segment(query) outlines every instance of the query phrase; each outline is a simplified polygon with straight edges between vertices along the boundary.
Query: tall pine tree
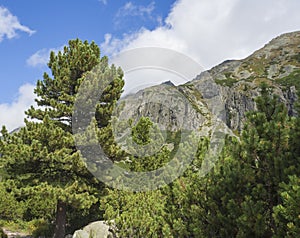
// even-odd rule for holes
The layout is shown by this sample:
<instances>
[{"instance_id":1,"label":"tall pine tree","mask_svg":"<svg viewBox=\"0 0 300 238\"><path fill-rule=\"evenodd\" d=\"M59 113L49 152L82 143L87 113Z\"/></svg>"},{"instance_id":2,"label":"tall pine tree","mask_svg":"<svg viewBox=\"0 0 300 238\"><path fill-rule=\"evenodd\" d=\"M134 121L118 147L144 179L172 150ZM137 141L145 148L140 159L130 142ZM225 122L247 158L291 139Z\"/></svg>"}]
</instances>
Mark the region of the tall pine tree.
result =
<instances>
[{"instance_id":1,"label":"tall pine tree","mask_svg":"<svg viewBox=\"0 0 300 238\"><path fill-rule=\"evenodd\" d=\"M107 133L111 131L104 128L109 127L109 119L115 104L121 95L124 84L122 71L117 69L113 66L109 67L107 57L100 58L100 51L98 46L94 43L83 42L77 39L69 41L69 45L56 54L52 51L48 65L52 75L44 74L43 80L39 80L35 89L37 108L31 107L26 113L32 121L26 120L26 126L13 136L3 130L4 139L1 144L3 153L1 158L5 165L9 178L7 182L14 189L19 191L20 196L29 197L38 193L56 200L56 212L54 238L63 238L65 234L67 214L67 207L82 208L88 208L98 202L103 185L89 172L76 147L72 133L72 115L74 108L74 104L78 90L88 72L97 66L99 74L109 75L114 79L108 86L99 100L96 112L97 125Z\"/></svg>"},{"instance_id":2,"label":"tall pine tree","mask_svg":"<svg viewBox=\"0 0 300 238\"><path fill-rule=\"evenodd\" d=\"M276 237L298 237L300 232L300 206L299 208L300 200L300 136L300 93L298 90L298 100L296 104L297 117L292 118L292 122L289 141L289 152L288 158L293 162L287 171L289 175L289 181L284 181L280 185L280 196L283 202L274 208L274 218L278 227Z\"/></svg>"},{"instance_id":3,"label":"tall pine tree","mask_svg":"<svg viewBox=\"0 0 300 238\"><path fill-rule=\"evenodd\" d=\"M288 116L286 108L268 85L262 83L261 88L261 95L256 99L257 111L247 113L247 118L240 142L229 143L225 149L226 151L225 157L221 158L218 166L210 176L210 184L206 193L206 204L204 205L206 212L204 218L206 234L212 235L216 237L222 237L226 236L237 237L271 237L275 234L277 229L273 215L273 208L282 202L279 192L280 183L284 181L288 181L289 172L293 166L294 162L289 155L289 138L291 121Z\"/></svg>"}]
</instances>

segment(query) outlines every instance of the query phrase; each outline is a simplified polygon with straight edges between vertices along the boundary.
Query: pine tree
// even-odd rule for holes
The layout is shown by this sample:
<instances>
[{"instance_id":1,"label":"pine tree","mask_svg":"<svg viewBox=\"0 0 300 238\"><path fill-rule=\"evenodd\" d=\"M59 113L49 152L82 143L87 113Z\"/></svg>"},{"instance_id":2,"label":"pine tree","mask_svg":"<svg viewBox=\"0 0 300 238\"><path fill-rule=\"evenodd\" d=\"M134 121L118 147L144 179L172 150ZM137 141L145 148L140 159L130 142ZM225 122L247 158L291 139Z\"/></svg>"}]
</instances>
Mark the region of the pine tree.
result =
<instances>
[{"instance_id":1,"label":"pine tree","mask_svg":"<svg viewBox=\"0 0 300 238\"><path fill-rule=\"evenodd\" d=\"M195 157L190 165L184 173L184 174L162 189L163 195L164 193L167 198L166 208L168 216L166 218L171 228L171 233L173 237L207 237L202 229L203 221L202 219L205 214L202 205L205 201L205 193L204 193L207 183L207 178L200 176L199 172L203 166L203 162L208 151L209 145L209 138L200 138L193 135L193 143L188 143L183 145L184 149L181 151L188 154L191 149L190 146L194 146L198 144L198 148L197 153L193 156Z\"/></svg>"},{"instance_id":2,"label":"pine tree","mask_svg":"<svg viewBox=\"0 0 300 238\"><path fill-rule=\"evenodd\" d=\"M113 221L113 225L116 227L116 231L120 237L172 237L169 223L167 221L168 215L165 209L167 198L157 187L154 187L155 191L137 192L108 189L107 195L102 198L101 202L101 206L105 212L104 216L106 220ZM122 165L130 171L139 172L152 171L161 167L170 160L170 151L162 143L162 136L158 129L150 119L146 117L141 117L135 125L131 125L131 132L126 141L127 151L131 153L127 155L128 159L119 163L120 167ZM151 189L152 183L155 184L156 178L154 174L150 181L137 177L131 179L133 189L135 185L137 190L144 187Z\"/></svg>"},{"instance_id":3,"label":"pine tree","mask_svg":"<svg viewBox=\"0 0 300 238\"><path fill-rule=\"evenodd\" d=\"M280 195L282 200L282 203L278 205L274 208L274 217L277 227L276 233L274 237L298 237L300 233L300 205L299 207L300 199L300 177L294 175L290 175L288 183L281 183Z\"/></svg>"},{"instance_id":4,"label":"pine tree","mask_svg":"<svg viewBox=\"0 0 300 238\"><path fill-rule=\"evenodd\" d=\"M273 211L273 207L280 203L280 198L278 192L280 183L288 180L288 174L286 172L293 163L288 157L289 145L289 136L290 118L288 117L286 107L279 100L278 96L274 95L271 88L264 84L261 87L261 96L257 98L256 102L258 111L250 114L242 138L242 144L241 148L244 153L242 157L246 166L250 167L254 177L252 181L249 181L249 186L253 186L242 204L244 216L240 219L240 223L248 230L253 229L256 235L265 235L270 236L276 232L276 226L272 215Z\"/></svg>"},{"instance_id":5,"label":"pine tree","mask_svg":"<svg viewBox=\"0 0 300 238\"><path fill-rule=\"evenodd\" d=\"M299 237L300 228L300 210L299 208L300 200L300 140L300 93L298 90L298 100L296 104L297 117L292 118L292 122L291 126L289 142L289 152L288 159L293 162L289 168L286 172L290 175L289 180L284 182L280 184L280 191L279 191L282 203L274 208L274 217L276 224L278 228L275 237Z\"/></svg>"},{"instance_id":6,"label":"pine tree","mask_svg":"<svg viewBox=\"0 0 300 238\"><path fill-rule=\"evenodd\" d=\"M45 73L43 79L38 81L35 89L37 108L31 107L26 113L33 121L26 120L26 126L14 135L9 135L3 131L4 137L2 144L2 159L5 163L12 188L16 189L24 197L31 197L38 193L56 200L56 223L54 238L63 238L65 234L67 214L67 206L76 208L87 209L98 202L103 186L88 170L76 147L72 133L72 114L74 110L74 104L80 86L88 73L96 67L100 78L108 74L114 78L105 90L99 101L96 111L97 124L100 129L109 126L109 118L112 113L115 104L122 92L123 83L121 70L109 66L107 57L100 58L100 50L94 42L90 43L77 40L69 40L69 45L64 47L63 51L56 54L51 52L48 65L53 77Z\"/></svg>"},{"instance_id":7,"label":"pine tree","mask_svg":"<svg viewBox=\"0 0 300 238\"><path fill-rule=\"evenodd\" d=\"M218 237L230 236L235 237L270 237L276 233L276 226L273 215L273 208L281 202L279 191L280 183L288 180L289 171L293 163L289 156L289 141L290 127L291 123L287 113L286 107L282 104L269 86L261 84L261 95L256 99L257 111L248 113L243 132L239 143L231 143L226 146L227 156L221 158L215 172L210 175L210 179L212 182L208 188L207 195L207 202L206 207L208 215L206 219L207 224L205 228L209 234Z\"/></svg>"},{"instance_id":8,"label":"pine tree","mask_svg":"<svg viewBox=\"0 0 300 238\"><path fill-rule=\"evenodd\" d=\"M208 142L205 138L200 144L200 138L193 134L189 135L189 139L178 145L178 134L185 138L181 132L169 132L169 137L166 141L174 144L174 148L170 151L171 147L163 146L161 142L156 145L156 142L162 140L162 136L158 132L149 118L141 117L139 121L131 129L132 140L141 147L149 144L148 150L153 152L151 145L156 147L156 153L150 155L146 153L148 151L141 150L141 155L147 154L144 156L130 156L127 162L127 169L140 172L151 171L158 169L163 166L172 159L177 160L178 163L184 161L186 156L193 156L197 157L191 166L181 177L175 180L170 184L163 183L161 188L155 187L156 191L138 192L130 192L114 190L108 190L107 196L104 196L101 203L105 213L105 218L110 221L113 220L113 224L116 228L118 234L122 237L205 237L200 227L199 211L201 207L203 191L203 180L198 173L205 155ZM153 176L150 181L132 180L141 186L145 185L150 189L149 183L156 183L157 176ZM190 152L195 150L191 147L199 144L199 149L196 155ZM139 151L137 147L128 149L133 153ZM178 174L178 169L174 171L167 171L170 173ZM157 145L161 146L161 150L157 150ZM128 146L134 146L129 143Z\"/></svg>"},{"instance_id":9,"label":"pine tree","mask_svg":"<svg viewBox=\"0 0 300 238\"><path fill-rule=\"evenodd\" d=\"M119 237L172 237L170 226L167 221L168 214L165 208L167 199L165 195L162 194L160 190L143 192L133 192L113 190L108 190L107 196L103 197L102 203L102 207L105 211L105 219L112 222L112 226L116 228L116 231Z\"/></svg>"}]
</instances>

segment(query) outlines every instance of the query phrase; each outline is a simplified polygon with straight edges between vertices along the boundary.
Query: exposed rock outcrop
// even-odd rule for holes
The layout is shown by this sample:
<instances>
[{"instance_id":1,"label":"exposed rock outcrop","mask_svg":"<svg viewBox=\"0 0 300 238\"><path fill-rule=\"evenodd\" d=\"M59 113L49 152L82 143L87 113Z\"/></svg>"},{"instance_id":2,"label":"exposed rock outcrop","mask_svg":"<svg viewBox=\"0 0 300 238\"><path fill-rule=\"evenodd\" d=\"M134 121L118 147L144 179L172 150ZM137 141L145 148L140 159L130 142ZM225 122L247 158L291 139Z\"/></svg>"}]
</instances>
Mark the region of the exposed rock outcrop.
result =
<instances>
[{"instance_id":1,"label":"exposed rock outcrop","mask_svg":"<svg viewBox=\"0 0 300 238\"><path fill-rule=\"evenodd\" d=\"M243 60L229 60L207 71L202 73L190 82L176 87L170 83L166 83L141 90L134 95L130 95L124 98L120 110L121 119L132 118L138 118L141 116L148 116L156 123L165 125L170 130L175 130L180 128L196 130L200 128L213 117L221 119L230 129L240 131L243 127L243 122L247 111L255 110L256 107L254 99L260 94L259 89L259 85L263 81L274 87L274 93L278 94L281 101L284 102L288 109L289 115L296 115L294 104L297 99L296 90L297 85L300 86L300 32L294 32L279 36L271 41L262 48Z\"/></svg>"},{"instance_id":2,"label":"exposed rock outcrop","mask_svg":"<svg viewBox=\"0 0 300 238\"><path fill-rule=\"evenodd\" d=\"M111 231L110 230L110 226L108 225L103 221L98 221L96 222L90 223L89 225L85 226L82 230L78 230L74 232L73 238L113 238L115 237Z\"/></svg>"}]
</instances>

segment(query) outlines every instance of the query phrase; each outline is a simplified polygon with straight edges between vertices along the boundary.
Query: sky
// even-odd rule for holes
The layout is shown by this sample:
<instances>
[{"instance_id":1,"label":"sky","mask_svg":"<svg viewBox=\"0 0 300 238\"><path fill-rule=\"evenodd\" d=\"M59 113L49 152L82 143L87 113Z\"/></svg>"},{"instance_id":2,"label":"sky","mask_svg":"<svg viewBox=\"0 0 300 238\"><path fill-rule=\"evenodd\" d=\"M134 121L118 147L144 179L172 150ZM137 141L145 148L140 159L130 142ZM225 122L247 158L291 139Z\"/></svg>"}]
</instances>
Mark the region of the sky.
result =
<instances>
[{"instance_id":1,"label":"sky","mask_svg":"<svg viewBox=\"0 0 300 238\"><path fill-rule=\"evenodd\" d=\"M0 78L1 82L0 93L0 126L5 125L10 130L23 125L24 111L34 103L35 96L33 90L38 79L42 79L43 73L48 71L47 64L50 51L58 51L72 39L78 38L82 40L95 41L100 47L102 55L112 56L126 50L142 47L161 47L177 51L190 57L201 65L204 69L208 69L228 59L240 59L246 57L275 37L283 33L300 30L300 0L294 0L155 0L54 0L50 1L30 0L0 0Z\"/></svg>"}]
</instances>

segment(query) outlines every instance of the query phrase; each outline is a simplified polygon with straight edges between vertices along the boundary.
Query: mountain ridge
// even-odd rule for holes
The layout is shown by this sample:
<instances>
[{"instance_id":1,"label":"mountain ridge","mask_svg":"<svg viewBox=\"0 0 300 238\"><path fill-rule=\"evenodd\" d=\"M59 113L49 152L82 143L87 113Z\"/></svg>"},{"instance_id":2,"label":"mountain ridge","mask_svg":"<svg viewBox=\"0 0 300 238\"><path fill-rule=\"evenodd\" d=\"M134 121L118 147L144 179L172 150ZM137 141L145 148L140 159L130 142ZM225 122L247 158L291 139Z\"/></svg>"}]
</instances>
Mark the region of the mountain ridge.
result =
<instances>
[{"instance_id":1,"label":"mountain ridge","mask_svg":"<svg viewBox=\"0 0 300 238\"><path fill-rule=\"evenodd\" d=\"M122 116L123 120L130 117L135 117L148 116L156 123L171 124L172 131L180 128L183 124L190 129L198 129L203 123L203 118L201 119L201 110L208 110L210 115L214 115L225 123L230 129L238 131L242 130L246 112L257 109L254 99L259 95L259 86L262 81L274 87L274 93L278 94L280 99L287 106L290 117L296 115L294 104L297 98L296 89L300 87L300 31L286 33L274 38L263 47L247 57L240 60L227 60L209 70L203 72L191 81L181 85L175 86L167 84L163 84L144 89L123 99L123 109L127 114ZM182 96L187 97L185 104L177 98ZM182 95L172 99L176 90ZM164 111L159 107L165 107ZM172 108L178 108L175 112ZM195 109L193 112L191 108Z\"/></svg>"}]
</instances>

